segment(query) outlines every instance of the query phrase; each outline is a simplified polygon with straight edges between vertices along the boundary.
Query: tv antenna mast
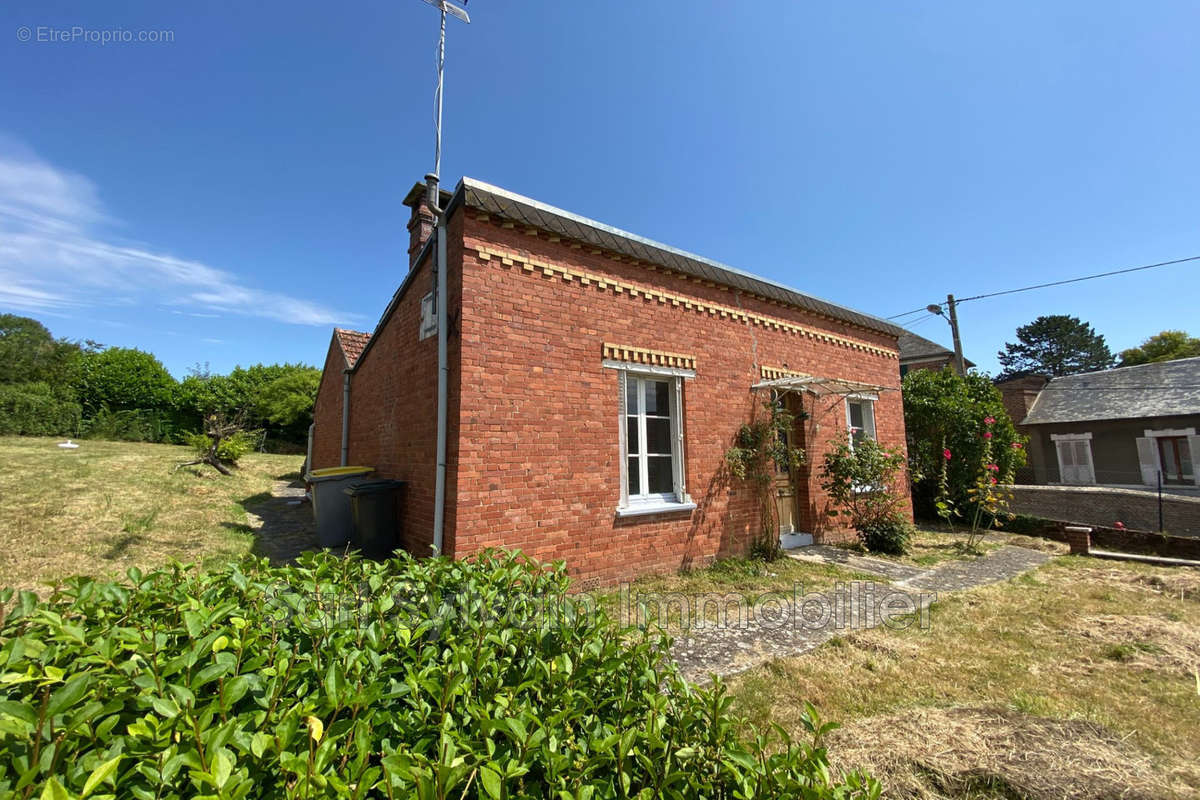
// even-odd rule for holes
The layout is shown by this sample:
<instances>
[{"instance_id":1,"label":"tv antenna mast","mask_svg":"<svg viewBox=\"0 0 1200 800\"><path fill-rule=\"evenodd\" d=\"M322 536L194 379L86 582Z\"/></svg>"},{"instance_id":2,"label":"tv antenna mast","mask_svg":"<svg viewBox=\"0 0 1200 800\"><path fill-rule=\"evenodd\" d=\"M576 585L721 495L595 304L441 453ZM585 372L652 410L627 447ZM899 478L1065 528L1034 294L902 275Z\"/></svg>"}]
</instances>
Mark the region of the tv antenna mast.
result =
<instances>
[{"instance_id":1,"label":"tv antenna mast","mask_svg":"<svg viewBox=\"0 0 1200 800\"><path fill-rule=\"evenodd\" d=\"M435 115L436 144L435 149L435 165L432 175L435 181L439 178L441 162L442 117L444 81L445 42L447 14L453 15L469 25L470 19L465 9L445 0L422 0L440 11L440 31L437 55L437 81L435 95L436 110ZM436 197L432 198L436 203Z\"/></svg>"}]
</instances>

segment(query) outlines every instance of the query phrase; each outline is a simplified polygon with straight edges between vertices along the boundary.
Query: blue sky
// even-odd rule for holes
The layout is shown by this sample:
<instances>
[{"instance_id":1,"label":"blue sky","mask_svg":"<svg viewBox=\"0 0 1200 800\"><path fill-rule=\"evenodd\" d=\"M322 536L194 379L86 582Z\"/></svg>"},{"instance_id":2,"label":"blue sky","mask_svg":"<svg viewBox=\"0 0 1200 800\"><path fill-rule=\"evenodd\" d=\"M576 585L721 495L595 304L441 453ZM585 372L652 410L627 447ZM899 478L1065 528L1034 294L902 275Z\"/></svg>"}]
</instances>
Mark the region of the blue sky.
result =
<instances>
[{"instance_id":1,"label":"blue sky","mask_svg":"<svg viewBox=\"0 0 1200 800\"><path fill-rule=\"evenodd\" d=\"M762 5L704 2L521 3L474 0L471 25L450 24L443 180L466 174L884 317L943 299L1200 254L1200 59L1194 58L1200 6L1193 2L1116 3L788 2ZM152 350L179 376L198 361L220 370L261 361L322 361L332 325L371 329L407 269L404 194L432 166L432 85L436 12L417 0L217 4L9 0L0 11L0 307L40 318L57 334ZM1041 314L1072 313L1092 322L1117 352L1164 328L1190 328L1195 335L1198 267L1196 263L963 305L961 318L966 355L995 372L995 353L1018 326ZM89 30L171 31L171 43L44 41L75 26ZM926 317L914 330L948 343L945 322Z\"/></svg>"}]
</instances>

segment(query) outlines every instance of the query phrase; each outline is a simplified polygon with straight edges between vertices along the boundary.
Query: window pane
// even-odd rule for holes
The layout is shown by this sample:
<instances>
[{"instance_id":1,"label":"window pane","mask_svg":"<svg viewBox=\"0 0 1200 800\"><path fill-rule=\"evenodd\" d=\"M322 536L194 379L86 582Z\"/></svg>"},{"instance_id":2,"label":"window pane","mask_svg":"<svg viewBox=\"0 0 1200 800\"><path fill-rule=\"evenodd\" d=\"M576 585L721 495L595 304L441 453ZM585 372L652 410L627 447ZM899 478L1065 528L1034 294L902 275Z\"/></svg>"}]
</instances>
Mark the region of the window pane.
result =
<instances>
[{"instance_id":1,"label":"window pane","mask_svg":"<svg viewBox=\"0 0 1200 800\"><path fill-rule=\"evenodd\" d=\"M635 378L626 376L626 413L636 415L638 411L637 397L639 381Z\"/></svg>"},{"instance_id":2,"label":"window pane","mask_svg":"<svg viewBox=\"0 0 1200 800\"><path fill-rule=\"evenodd\" d=\"M645 414L669 416L669 385L667 381L644 380L645 390Z\"/></svg>"},{"instance_id":3,"label":"window pane","mask_svg":"<svg viewBox=\"0 0 1200 800\"><path fill-rule=\"evenodd\" d=\"M863 409L861 403L852 400L849 404L849 411L850 425L854 428L860 430L864 428L863 415Z\"/></svg>"},{"instance_id":4,"label":"window pane","mask_svg":"<svg viewBox=\"0 0 1200 800\"><path fill-rule=\"evenodd\" d=\"M1063 467L1074 466L1074 449L1068 441L1067 443L1060 444L1059 449Z\"/></svg>"},{"instance_id":5,"label":"window pane","mask_svg":"<svg viewBox=\"0 0 1200 800\"><path fill-rule=\"evenodd\" d=\"M648 418L646 420L647 453L663 455L670 455L672 451L670 437L670 420L665 418Z\"/></svg>"},{"instance_id":6,"label":"window pane","mask_svg":"<svg viewBox=\"0 0 1200 800\"><path fill-rule=\"evenodd\" d=\"M641 453L639 436L638 435L638 420L637 416L627 417L627 454L632 455Z\"/></svg>"},{"instance_id":7,"label":"window pane","mask_svg":"<svg viewBox=\"0 0 1200 800\"><path fill-rule=\"evenodd\" d=\"M674 491L672 471L672 460L670 456L647 456L649 484L648 493L670 493Z\"/></svg>"},{"instance_id":8,"label":"window pane","mask_svg":"<svg viewBox=\"0 0 1200 800\"><path fill-rule=\"evenodd\" d=\"M628 460L628 495L633 496L641 494L639 461L639 457L630 457Z\"/></svg>"}]
</instances>

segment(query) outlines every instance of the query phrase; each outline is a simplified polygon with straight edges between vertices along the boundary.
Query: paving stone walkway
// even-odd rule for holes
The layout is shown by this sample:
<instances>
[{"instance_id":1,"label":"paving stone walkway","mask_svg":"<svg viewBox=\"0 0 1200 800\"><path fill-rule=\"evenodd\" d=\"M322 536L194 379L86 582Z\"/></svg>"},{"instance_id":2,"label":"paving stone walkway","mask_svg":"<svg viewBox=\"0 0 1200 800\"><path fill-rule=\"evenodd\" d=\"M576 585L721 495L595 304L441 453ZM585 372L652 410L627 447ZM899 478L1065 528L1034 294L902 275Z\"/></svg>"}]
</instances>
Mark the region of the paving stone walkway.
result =
<instances>
[{"instance_id":1,"label":"paving stone walkway","mask_svg":"<svg viewBox=\"0 0 1200 800\"><path fill-rule=\"evenodd\" d=\"M253 550L255 555L268 557L273 565L292 562L304 551L318 549L312 505L304 499L305 493L303 484L298 481L279 480L274 483L270 498L247 508L248 524L254 529L255 539Z\"/></svg>"},{"instance_id":2,"label":"paving stone walkway","mask_svg":"<svg viewBox=\"0 0 1200 800\"><path fill-rule=\"evenodd\" d=\"M837 635L887 624L893 626L922 624L923 612L941 594L955 592L1010 579L1047 562L1053 554L1007 545L976 559L949 562L927 569L857 555L838 548L819 546L807 547L790 558L836 564L856 572L878 575L880 581L851 581L832 590L793 597L773 596L752 606L724 603L725 619L694 626L688 634L676 637L671 654L686 677L696 683L708 683L714 675L729 676L774 659L798 655L812 650Z\"/></svg>"}]
</instances>

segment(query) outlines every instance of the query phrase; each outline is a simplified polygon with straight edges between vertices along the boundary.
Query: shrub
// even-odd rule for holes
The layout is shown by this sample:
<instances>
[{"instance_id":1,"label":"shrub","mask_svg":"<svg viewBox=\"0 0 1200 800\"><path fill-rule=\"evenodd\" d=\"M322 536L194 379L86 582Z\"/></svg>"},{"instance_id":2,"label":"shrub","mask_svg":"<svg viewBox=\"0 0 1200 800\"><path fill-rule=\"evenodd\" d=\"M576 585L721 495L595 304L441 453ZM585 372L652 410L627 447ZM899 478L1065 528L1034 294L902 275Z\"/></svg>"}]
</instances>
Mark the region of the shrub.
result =
<instances>
[{"instance_id":1,"label":"shrub","mask_svg":"<svg viewBox=\"0 0 1200 800\"><path fill-rule=\"evenodd\" d=\"M962 378L948 368L941 371L913 370L903 379L903 400L915 511L927 517L944 516L936 507L938 497L947 497L954 507L970 513L973 504L968 494L976 479L976 466L982 459L985 441L980 435L979 420L990 417L996 421L991 428L994 459L1002 474L1013 474L1026 464L1025 438L1018 433L1004 406L1000 393L987 376L972 373ZM946 451L953 453L953 459L947 463L943 456Z\"/></svg>"},{"instance_id":2,"label":"shrub","mask_svg":"<svg viewBox=\"0 0 1200 800\"><path fill-rule=\"evenodd\" d=\"M902 546L900 550L886 549L881 552L903 553L908 537L880 533L902 519L901 514L905 459L900 450L885 447L870 439L862 439L852 447L844 441L834 444L827 453L821 467L822 488L828 493L834 505L831 515L844 517L857 533L862 544L871 551L873 542L884 543L887 548Z\"/></svg>"},{"instance_id":3,"label":"shrub","mask_svg":"<svg viewBox=\"0 0 1200 800\"><path fill-rule=\"evenodd\" d=\"M864 523L857 533L862 544L868 551L897 555L901 555L907 552L908 544L913 532L913 526L901 516L894 516L889 518L883 518Z\"/></svg>"},{"instance_id":4,"label":"shrub","mask_svg":"<svg viewBox=\"0 0 1200 800\"><path fill-rule=\"evenodd\" d=\"M157 358L149 353L134 349L115 347L87 353L80 358L76 389L80 402L89 417L104 408L116 410L139 409L170 410L176 406L178 384Z\"/></svg>"},{"instance_id":5,"label":"shrub","mask_svg":"<svg viewBox=\"0 0 1200 800\"><path fill-rule=\"evenodd\" d=\"M35 435L76 435L79 431L81 411L78 404L57 395L47 383L20 383L16 384L0 384L0 434Z\"/></svg>"},{"instance_id":6,"label":"shrub","mask_svg":"<svg viewBox=\"0 0 1200 800\"><path fill-rule=\"evenodd\" d=\"M295 566L273 568L254 560L206 574L178 566L144 575L131 569L128 586L73 578L44 602L23 591L0 629L5 674L0 686L0 795L241 798L326 797L508 798L731 797L878 798L878 783L854 773L837 782L830 776L821 737L829 728L810 709L804 718L814 741L772 743L758 736L743 744L724 689L694 690L665 663L661 637L618 627L577 597L571 602L564 568L543 569L516 556L487 552L470 562L401 557L382 563L324 555L306 556Z\"/></svg>"},{"instance_id":7,"label":"shrub","mask_svg":"<svg viewBox=\"0 0 1200 800\"><path fill-rule=\"evenodd\" d=\"M114 411L102 406L92 417L84 422L81 429L82 435L87 438L118 441L153 442L175 442L182 438L183 421L177 412L153 409L127 409Z\"/></svg>"},{"instance_id":8,"label":"shrub","mask_svg":"<svg viewBox=\"0 0 1200 800\"><path fill-rule=\"evenodd\" d=\"M215 455L223 464L235 465L244 456L254 451L259 435L253 432L243 431L238 431L220 440L217 445ZM213 444L212 436L202 433L189 433L184 435L184 443L193 449L198 456L204 456L211 451Z\"/></svg>"}]
</instances>

